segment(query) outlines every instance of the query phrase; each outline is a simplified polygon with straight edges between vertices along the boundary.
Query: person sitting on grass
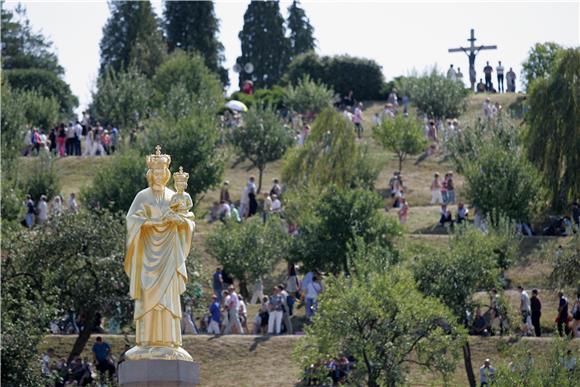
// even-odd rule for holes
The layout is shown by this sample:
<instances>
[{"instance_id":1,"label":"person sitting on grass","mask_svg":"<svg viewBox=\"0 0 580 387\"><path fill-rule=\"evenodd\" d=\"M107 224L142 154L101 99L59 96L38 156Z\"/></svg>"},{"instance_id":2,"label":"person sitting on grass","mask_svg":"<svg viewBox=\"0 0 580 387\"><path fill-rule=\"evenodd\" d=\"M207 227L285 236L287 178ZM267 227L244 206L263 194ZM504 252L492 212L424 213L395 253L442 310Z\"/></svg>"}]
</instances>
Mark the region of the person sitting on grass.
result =
<instances>
[{"instance_id":1,"label":"person sitting on grass","mask_svg":"<svg viewBox=\"0 0 580 387\"><path fill-rule=\"evenodd\" d=\"M469 215L469 211L465 206L463 202L459 202L457 212L457 223L460 224L464 221L467 221L468 215Z\"/></svg>"},{"instance_id":2,"label":"person sitting on grass","mask_svg":"<svg viewBox=\"0 0 580 387\"><path fill-rule=\"evenodd\" d=\"M480 307L477 307L473 325L470 331L470 335L476 335L487 336L489 335L488 326L487 322L485 318L481 313L481 311Z\"/></svg>"},{"instance_id":3,"label":"person sitting on grass","mask_svg":"<svg viewBox=\"0 0 580 387\"><path fill-rule=\"evenodd\" d=\"M453 226L453 221L451 211L448 209L446 204L442 204L441 207L440 211L440 215L439 226L443 226L446 224L444 223L449 223L452 228Z\"/></svg>"}]
</instances>

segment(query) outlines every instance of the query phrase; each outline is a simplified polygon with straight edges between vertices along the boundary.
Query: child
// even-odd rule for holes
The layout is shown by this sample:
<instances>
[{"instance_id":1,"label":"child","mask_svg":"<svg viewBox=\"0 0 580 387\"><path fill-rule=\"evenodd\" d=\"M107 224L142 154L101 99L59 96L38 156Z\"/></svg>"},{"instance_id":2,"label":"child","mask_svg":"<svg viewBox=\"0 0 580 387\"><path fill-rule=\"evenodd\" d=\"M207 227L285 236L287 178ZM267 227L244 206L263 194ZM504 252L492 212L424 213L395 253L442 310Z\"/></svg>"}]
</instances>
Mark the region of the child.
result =
<instances>
[{"instance_id":1,"label":"child","mask_svg":"<svg viewBox=\"0 0 580 387\"><path fill-rule=\"evenodd\" d=\"M464 221L466 221L469 213L469 211L465 206L463 202L461 202L458 204L457 215L457 223L460 224Z\"/></svg>"},{"instance_id":2,"label":"child","mask_svg":"<svg viewBox=\"0 0 580 387\"><path fill-rule=\"evenodd\" d=\"M174 181L174 185L176 192L172 197L170 201L170 209L174 212L183 215L192 215L189 211L193 206L192 200L189 194L185 190L187 187L187 182L189 177L188 173L183 172L183 167L179 167L179 171L173 174Z\"/></svg>"}]
</instances>

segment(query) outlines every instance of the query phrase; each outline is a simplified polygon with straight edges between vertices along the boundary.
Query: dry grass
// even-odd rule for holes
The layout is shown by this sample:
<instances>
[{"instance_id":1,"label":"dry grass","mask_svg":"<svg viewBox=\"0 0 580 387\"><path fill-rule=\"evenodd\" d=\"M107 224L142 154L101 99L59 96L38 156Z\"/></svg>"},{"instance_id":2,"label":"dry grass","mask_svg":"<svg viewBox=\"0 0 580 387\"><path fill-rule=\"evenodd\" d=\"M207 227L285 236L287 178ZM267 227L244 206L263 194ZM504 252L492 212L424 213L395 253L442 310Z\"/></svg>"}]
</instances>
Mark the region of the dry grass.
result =
<instances>
[{"instance_id":1,"label":"dry grass","mask_svg":"<svg viewBox=\"0 0 580 387\"><path fill-rule=\"evenodd\" d=\"M261 336L200 336L185 336L183 346L191 354L201 370L201 386L236 386L245 387L262 386L266 387L279 386L296 386L301 370L293 360L291 355L299 336L281 336L277 337ZM535 353L542 353L553 339L549 338L527 338L516 340L517 344L512 343L509 339L494 337L484 338L470 337L473 367L476 371L486 358L490 358L495 366L507 357L501 348L525 344ZM48 336L38 349L42 352L50 347L54 348L58 357L65 357L72 346L75 336ZM429 386L442 384L441 376L413 366L406 382L413 386ZM134 344L134 337L104 335L104 340L110 344L114 354L119 354L126 343ZM467 382L463 362L458 362L458 366L450 381L452 386L465 386ZM90 343L82 355L91 358ZM580 340L572 343L575 349L580 349Z\"/></svg>"}]
</instances>

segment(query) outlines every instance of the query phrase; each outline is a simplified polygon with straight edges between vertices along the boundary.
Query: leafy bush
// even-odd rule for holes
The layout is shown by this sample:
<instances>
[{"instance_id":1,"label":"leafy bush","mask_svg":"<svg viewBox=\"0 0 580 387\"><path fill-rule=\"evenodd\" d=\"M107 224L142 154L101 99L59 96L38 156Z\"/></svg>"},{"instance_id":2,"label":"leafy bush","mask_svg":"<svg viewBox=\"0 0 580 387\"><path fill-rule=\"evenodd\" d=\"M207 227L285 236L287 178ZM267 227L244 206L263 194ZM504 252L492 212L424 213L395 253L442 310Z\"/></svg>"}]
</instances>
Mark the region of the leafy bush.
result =
<instances>
[{"instance_id":1,"label":"leafy bush","mask_svg":"<svg viewBox=\"0 0 580 387\"><path fill-rule=\"evenodd\" d=\"M349 272L349 267L347 257L355 251L357 246L356 242L359 238L368 246L378 247L386 254L394 251L392 244L395 237L399 235L400 229L397 224L377 211L382 206L382 200L375 192L359 189L340 188L332 185L320 192L316 191L301 191L299 195L291 196L287 200L286 211L291 222L299 225L300 231L299 236L293 240L290 252L292 259L302 263L308 269L316 269L338 273L342 271ZM397 255L393 254L393 264L398 260Z\"/></svg>"},{"instance_id":2,"label":"leafy bush","mask_svg":"<svg viewBox=\"0 0 580 387\"><path fill-rule=\"evenodd\" d=\"M213 229L207 240L207 251L220 262L226 272L230 273L245 285L271 272L280 259L285 258L287 253L288 235L284 230L279 219L271 217L265 225L259 217L253 217L242 223L228 222Z\"/></svg>"},{"instance_id":3,"label":"leafy bush","mask_svg":"<svg viewBox=\"0 0 580 387\"><path fill-rule=\"evenodd\" d=\"M514 151L502 149L494 144L488 144L480 150L479 157L468 162L465 168L466 190L466 197L475 208L490 219L492 224L497 225L501 216L506 217L520 223L531 221L537 209L543 205L543 196L542 179L538 171L520 154Z\"/></svg>"},{"instance_id":4,"label":"leafy bush","mask_svg":"<svg viewBox=\"0 0 580 387\"><path fill-rule=\"evenodd\" d=\"M81 198L88 208L95 210L100 209L107 209L114 213L119 212L125 213L130 207L137 192L147 187L147 182L145 176L147 169L145 158L140 156L135 152L131 152L118 155L113 157L110 164L105 168L100 168L96 174L90 186L84 187L81 191Z\"/></svg>"},{"instance_id":5,"label":"leafy bush","mask_svg":"<svg viewBox=\"0 0 580 387\"><path fill-rule=\"evenodd\" d=\"M564 48L558 44L553 42L547 42L543 43L537 43L529 50L527 59L522 64L522 76L525 80L526 87L529 88L534 80L542 78L548 78L553 69L558 53L562 51Z\"/></svg>"},{"instance_id":6,"label":"leafy bush","mask_svg":"<svg viewBox=\"0 0 580 387\"><path fill-rule=\"evenodd\" d=\"M302 79L299 80L295 86L289 85L286 91L285 101L288 108L302 114L312 113L316 114L326 108L331 107L334 92L323 84L311 80L309 76L305 75Z\"/></svg>"},{"instance_id":7,"label":"leafy bush","mask_svg":"<svg viewBox=\"0 0 580 387\"><path fill-rule=\"evenodd\" d=\"M14 89L25 91L35 91L41 96L47 98L53 98L57 101L59 113L66 118L70 118L74 115L73 110L78 105L78 101L77 97L73 95L69 85L55 74L53 71L41 69L13 69L3 71L3 77L8 84ZM51 121L50 126L56 123ZM37 126L37 123L32 124Z\"/></svg>"},{"instance_id":8,"label":"leafy bush","mask_svg":"<svg viewBox=\"0 0 580 387\"><path fill-rule=\"evenodd\" d=\"M422 113L430 117L439 118L451 118L458 117L466 108L466 99L469 94L469 90L463 87L461 83L448 78L437 70L437 68L433 68L430 72L425 73L421 76L414 76L401 78L398 83L398 88L401 94L406 94Z\"/></svg>"},{"instance_id":9,"label":"leafy bush","mask_svg":"<svg viewBox=\"0 0 580 387\"><path fill-rule=\"evenodd\" d=\"M285 126L275 111L268 107L258 107L252 108L244 115L243 125L230 133L230 140L239 155L244 159L248 159L259 170L258 187L258 193L261 190L263 173L267 163L275 161L281 158L294 141L291 130Z\"/></svg>"},{"instance_id":10,"label":"leafy bush","mask_svg":"<svg viewBox=\"0 0 580 387\"><path fill-rule=\"evenodd\" d=\"M93 100L90 109L92 117L98 120L103 124L109 124L114 125L122 129L131 129L138 126L139 122L148 117L151 109L151 100L152 94L149 80L134 67L130 67L127 71L121 71L117 72L110 66L101 77L97 80L97 91L92 95Z\"/></svg>"},{"instance_id":11,"label":"leafy bush","mask_svg":"<svg viewBox=\"0 0 580 387\"><path fill-rule=\"evenodd\" d=\"M33 201L37 203L41 196L42 195L46 195L49 201L56 195L60 193L60 181L58 175L54 169L52 163L48 157L49 156L43 157L41 156L35 163L32 171L24 183L24 190L26 193L31 195Z\"/></svg>"},{"instance_id":12,"label":"leafy bush","mask_svg":"<svg viewBox=\"0 0 580 387\"><path fill-rule=\"evenodd\" d=\"M414 155L419 153L424 150L427 144L423 131L423 127L422 123L412 116L405 117L399 113L394 119L384 119L380 125L373 127L373 136L377 142L387 149L395 153L399 160L399 171L402 171L402 164L408 155Z\"/></svg>"},{"instance_id":13,"label":"leafy bush","mask_svg":"<svg viewBox=\"0 0 580 387\"><path fill-rule=\"evenodd\" d=\"M322 187L329 184L335 184L341 187L358 187L371 188L378 175L379 169L373 159L361 152L361 146L356 143L353 123L347 120L339 113L331 109L326 109L318 115L312 126L312 130L304 146L292 149L285 158L282 173L283 179L290 186L317 186Z\"/></svg>"},{"instance_id":14,"label":"leafy bush","mask_svg":"<svg viewBox=\"0 0 580 387\"><path fill-rule=\"evenodd\" d=\"M270 106L277 110L283 109L285 106L285 91L282 87L278 86L274 86L270 89L259 89L255 91L254 96L256 102L263 106Z\"/></svg>"},{"instance_id":15,"label":"leafy bush","mask_svg":"<svg viewBox=\"0 0 580 387\"><path fill-rule=\"evenodd\" d=\"M576 233L573 237L573 240L560 250L560 249L557 250L556 259L552 262L553 266L553 270L550 276L551 283L555 286L560 288L569 287L576 287L577 291L580 292L580 270L577 269L580 267L580 234Z\"/></svg>"},{"instance_id":16,"label":"leafy bush","mask_svg":"<svg viewBox=\"0 0 580 387\"><path fill-rule=\"evenodd\" d=\"M295 84L307 75L313 80L317 82L321 82L327 85L336 92L346 96L352 89L355 99L362 100L380 99L381 94L381 90L384 80L381 67L378 63L373 60L364 58L353 57L346 55L320 57L312 51L305 54L297 56L290 64L284 78L288 83Z\"/></svg>"},{"instance_id":17,"label":"leafy bush","mask_svg":"<svg viewBox=\"0 0 580 387\"><path fill-rule=\"evenodd\" d=\"M346 385L393 386L405 383L411 364L439 372L445 377L454 371L464 337L464 332L455 322L452 313L436 299L425 296L419 292L411 275L403 269L395 268L388 271L375 272L363 277L353 276L349 278L342 275L336 278L328 278L325 282L325 289L319 299L319 312L314 319L314 323L306 328L306 336L300 340L294 351L294 357L310 375L304 375L320 380L324 386L329 373L324 362L346 356L354 356L356 363L347 376Z\"/></svg>"},{"instance_id":18,"label":"leafy bush","mask_svg":"<svg viewBox=\"0 0 580 387\"><path fill-rule=\"evenodd\" d=\"M204 59L198 54L188 54L178 51L169 56L167 60L158 67L153 78L152 85L155 91L157 105L162 105L169 97L171 93L171 89L179 85L185 88L187 95L191 96L191 102L205 105L216 111L220 108L223 102L222 89L220 81L214 73L206 67Z\"/></svg>"}]
</instances>

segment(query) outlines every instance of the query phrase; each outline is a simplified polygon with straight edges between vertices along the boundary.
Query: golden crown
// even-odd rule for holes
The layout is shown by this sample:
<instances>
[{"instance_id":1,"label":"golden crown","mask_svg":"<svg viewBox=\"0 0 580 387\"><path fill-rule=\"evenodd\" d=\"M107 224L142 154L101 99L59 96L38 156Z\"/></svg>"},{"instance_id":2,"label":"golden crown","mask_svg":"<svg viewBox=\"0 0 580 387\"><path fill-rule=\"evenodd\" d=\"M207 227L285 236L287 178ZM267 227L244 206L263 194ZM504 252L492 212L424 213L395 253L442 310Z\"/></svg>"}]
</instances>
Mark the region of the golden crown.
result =
<instances>
[{"instance_id":1,"label":"golden crown","mask_svg":"<svg viewBox=\"0 0 580 387\"><path fill-rule=\"evenodd\" d=\"M179 168L179 171L174 173L173 176L174 182L176 183L180 182L187 183L189 176L189 174L185 172L183 172L183 168L181 165Z\"/></svg>"},{"instance_id":2,"label":"golden crown","mask_svg":"<svg viewBox=\"0 0 580 387\"><path fill-rule=\"evenodd\" d=\"M156 168L168 168L171 162L171 156L166 154L161 154L161 146L157 145L155 148L156 150L155 154L149 155L146 157L147 165L149 169Z\"/></svg>"}]
</instances>

